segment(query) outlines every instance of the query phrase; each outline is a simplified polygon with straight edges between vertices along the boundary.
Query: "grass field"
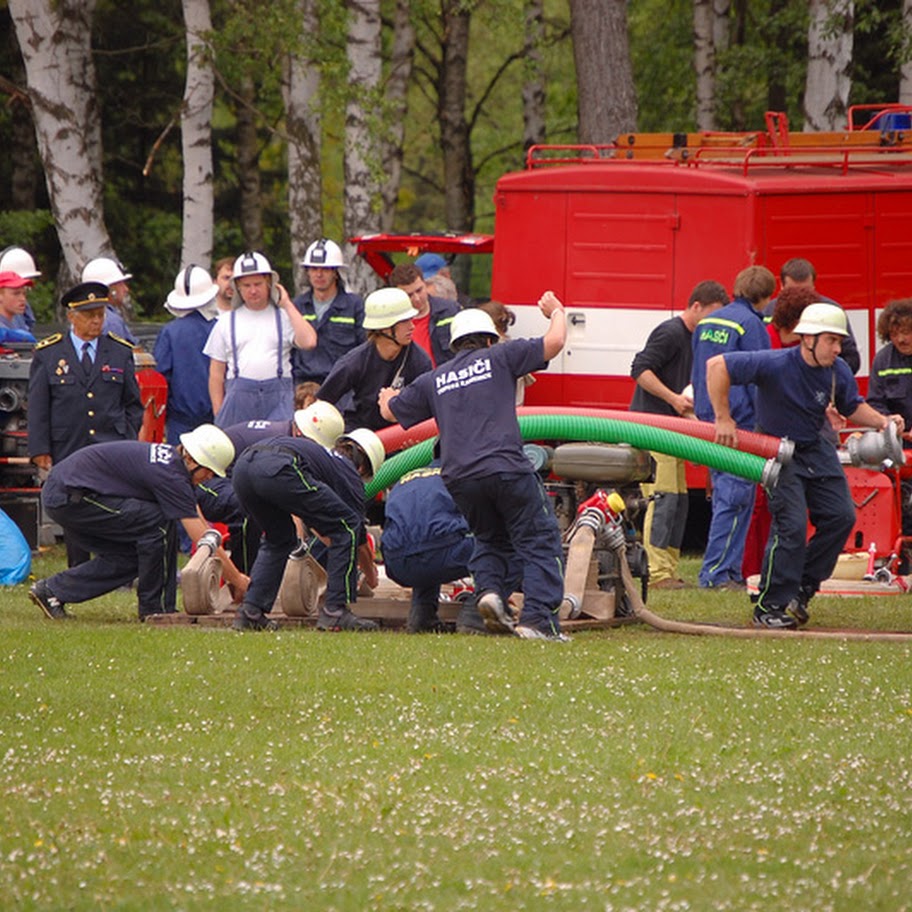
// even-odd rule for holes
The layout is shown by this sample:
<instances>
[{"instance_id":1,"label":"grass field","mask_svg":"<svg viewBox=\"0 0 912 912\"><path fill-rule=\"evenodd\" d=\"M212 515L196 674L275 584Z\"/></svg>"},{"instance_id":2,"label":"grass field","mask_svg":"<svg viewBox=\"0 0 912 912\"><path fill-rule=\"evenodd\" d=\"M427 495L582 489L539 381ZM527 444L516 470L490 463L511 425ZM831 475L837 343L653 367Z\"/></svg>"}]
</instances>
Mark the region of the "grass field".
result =
<instances>
[{"instance_id":1,"label":"grass field","mask_svg":"<svg viewBox=\"0 0 912 912\"><path fill-rule=\"evenodd\" d=\"M74 609L77 621L51 624L27 601L25 585L0 591L0 895L3 909L647 910L898 910L912 907L912 682L909 645L834 641L748 641L671 636L637 626L578 634L566 645L476 637L325 634L303 629L240 636L226 630L144 627L135 622L135 596L125 591ZM815 624L912 630L912 596L873 600L819 600L812 605ZM747 622L746 598L730 593L660 592L649 598L654 611L682 618ZM61 564L56 551L34 563L38 576Z\"/></svg>"}]
</instances>

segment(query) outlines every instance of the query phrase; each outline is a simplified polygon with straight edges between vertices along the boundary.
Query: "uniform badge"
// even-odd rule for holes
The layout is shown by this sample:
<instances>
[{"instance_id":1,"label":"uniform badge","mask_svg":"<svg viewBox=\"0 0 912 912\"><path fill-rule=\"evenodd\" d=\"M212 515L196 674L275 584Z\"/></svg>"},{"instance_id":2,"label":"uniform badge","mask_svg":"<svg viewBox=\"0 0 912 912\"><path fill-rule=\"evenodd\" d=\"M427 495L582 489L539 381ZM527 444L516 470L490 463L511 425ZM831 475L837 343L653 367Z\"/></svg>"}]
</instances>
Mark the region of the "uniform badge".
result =
<instances>
[{"instance_id":1,"label":"uniform badge","mask_svg":"<svg viewBox=\"0 0 912 912\"><path fill-rule=\"evenodd\" d=\"M57 368L55 372L58 376L66 374L69 372L69 365L66 359L61 358L58 362Z\"/></svg>"}]
</instances>

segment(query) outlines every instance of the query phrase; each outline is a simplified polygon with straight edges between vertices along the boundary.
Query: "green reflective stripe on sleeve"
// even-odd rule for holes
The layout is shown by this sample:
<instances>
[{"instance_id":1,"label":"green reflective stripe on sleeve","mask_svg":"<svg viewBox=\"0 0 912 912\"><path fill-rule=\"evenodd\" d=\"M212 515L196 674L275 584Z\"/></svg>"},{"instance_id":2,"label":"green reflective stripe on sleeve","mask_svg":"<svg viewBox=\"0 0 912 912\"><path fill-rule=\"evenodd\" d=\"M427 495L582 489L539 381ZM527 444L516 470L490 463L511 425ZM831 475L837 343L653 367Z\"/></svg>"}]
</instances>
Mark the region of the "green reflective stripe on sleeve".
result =
<instances>
[{"instance_id":1,"label":"green reflective stripe on sleeve","mask_svg":"<svg viewBox=\"0 0 912 912\"><path fill-rule=\"evenodd\" d=\"M331 316L329 322L334 323L354 324L356 320L352 317L344 316Z\"/></svg>"},{"instance_id":2,"label":"green reflective stripe on sleeve","mask_svg":"<svg viewBox=\"0 0 912 912\"><path fill-rule=\"evenodd\" d=\"M886 368L877 372L877 377L900 376L912 375L912 368Z\"/></svg>"},{"instance_id":3,"label":"green reflective stripe on sleeve","mask_svg":"<svg viewBox=\"0 0 912 912\"><path fill-rule=\"evenodd\" d=\"M725 327L736 330L739 335L743 335L746 329L736 322L718 318L708 317L700 321L698 325L711 324Z\"/></svg>"}]
</instances>

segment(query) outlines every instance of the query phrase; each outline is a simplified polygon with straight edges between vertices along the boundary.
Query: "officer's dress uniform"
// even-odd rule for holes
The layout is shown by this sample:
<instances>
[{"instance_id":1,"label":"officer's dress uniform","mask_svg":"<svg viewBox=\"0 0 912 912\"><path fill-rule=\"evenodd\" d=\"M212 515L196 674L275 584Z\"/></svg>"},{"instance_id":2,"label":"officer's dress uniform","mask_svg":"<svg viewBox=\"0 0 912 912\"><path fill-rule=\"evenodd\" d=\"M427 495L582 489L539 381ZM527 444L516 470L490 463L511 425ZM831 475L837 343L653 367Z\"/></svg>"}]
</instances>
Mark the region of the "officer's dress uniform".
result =
<instances>
[{"instance_id":1,"label":"officer's dress uniform","mask_svg":"<svg viewBox=\"0 0 912 912\"><path fill-rule=\"evenodd\" d=\"M196 503L189 471L175 448L166 444L152 444L135 441L119 441L83 448L53 466L41 494L45 510L77 543L97 556L47 579L48 589L64 603L84 602L137 580L140 619L155 613L175 611L177 551L175 521L196 516Z\"/></svg>"},{"instance_id":2,"label":"officer's dress uniform","mask_svg":"<svg viewBox=\"0 0 912 912\"><path fill-rule=\"evenodd\" d=\"M233 469L232 482L242 507L263 528L264 538L251 573L251 582L244 599L244 609L262 616L271 610L277 596L288 557L297 544L297 535L292 516L296 516L320 535L329 539L325 609L329 612L341 612L357 599L358 548L367 541L364 523L365 498L363 481L351 461L306 438L290 437L272 437L249 446L238 456Z\"/></svg>"},{"instance_id":3,"label":"officer's dress uniform","mask_svg":"<svg viewBox=\"0 0 912 912\"><path fill-rule=\"evenodd\" d=\"M293 302L296 308L313 327L317 335L317 346L309 350L295 349L292 354L292 370L295 384L309 381L323 383L337 361L345 354L365 341L366 335L362 325L364 318L364 303L359 295L339 289L327 309L317 316L312 289L296 297Z\"/></svg>"},{"instance_id":4,"label":"officer's dress uniform","mask_svg":"<svg viewBox=\"0 0 912 912\"><path fill-rule=\"evenodd\" d=\"M95 358L90 367L84 367L81 353L74 346L81 341L69 333L56 333L36 344L30 370L28 397L28 447L30 456L50 454L54 464L89 444L118 440L136 439L141 428L144 411L135 374L132 346L125 340L110 334L98 337Z\"/></svg>"},{"instance_id":5,"label":"officer's dress uniform","mask_svg":"<svg viewBox=\"0 0 912 912\"><path fill-rule=\"evenodd\" d=\"M135 373L132 345L114 334L101 335L95 341L94 361L82 356L83 341L70 332L53 334L37 344L31 362L28 393L28 450L30 457L50 453L53 465L86 446L108 441L136 439L141 429L144 410ZM65 534L69 566L87 560L88 555Z\"/></svg>"},{"instance_id":6,"label":"officer's dress uniform","mask_svg":"<svg viewBox=\"0 0 912 912\"><path fill-rule=\"evenodd\" d=\"M227 467L226 477L213 476L210 480L201 483L195 488L197 502L204 517L211 522L218 522L227 526L230 535L229 542L233 562L244 573L249 575L258 552L263 530L243 509L234 490L231 480L234 462ZM292 421L275 421L254 420L226 427L224 431L232 443L237 457L248 447L262 440L277 436L291 436Z\"/></svg>"}]
</instances>

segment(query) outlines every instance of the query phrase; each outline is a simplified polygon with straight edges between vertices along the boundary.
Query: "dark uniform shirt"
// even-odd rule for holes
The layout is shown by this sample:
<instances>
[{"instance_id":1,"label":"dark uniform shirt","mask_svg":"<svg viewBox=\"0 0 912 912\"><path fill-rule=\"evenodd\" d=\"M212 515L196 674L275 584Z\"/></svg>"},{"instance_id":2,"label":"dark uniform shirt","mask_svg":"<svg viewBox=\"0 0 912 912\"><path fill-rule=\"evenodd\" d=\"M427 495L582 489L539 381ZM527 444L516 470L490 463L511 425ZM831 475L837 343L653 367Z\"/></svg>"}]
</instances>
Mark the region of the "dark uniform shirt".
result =
<instances>
[{"instance_id":1,"label":"dark uniform shirt","mask_svg":"<svg viewBox=\"0 0 912 912\"><path fill-rule=\"evenodd\" d=\"M197 311L193 311L183 316L175 319L163 327L156 340L153 353L157 369L168 381L167 417L192 426L213 421L212 408L208 390L209 368L210 359L202 351L214 323Z\"/></svg>"},{"instance_id":2,"label":"dark uniform shirt","mask_svg":"<svg viewBox=\"0 0 912 912\"><path fill-rule=\"evenodd\" d=\"M356 294L339 290L326 311L317 319L311 290L294 298L294 305L317 332L317 346L311 350L295 349L292 354L292 367L295 384L310 381L321 383L327 376L336 362L346 353L364 342L367 336L363 328L364 306L362 298Z\"/></svg>"},{"instance_id":3,"label":"dark uniform shirt","mask_svg":"<svg viewBox=\"0 0 912 912\"><path fill-rule=\"evenodd\" d=\"M246 448L265 439L278 436L291 436L293 421L272 421L255 419L250 421L236 424L223 429L225 434L231 441L235 450L235 457L228 469L228 475L237 459Z\"/></svg>"},{"instance_id":4,"label":"dark uniform shirt","mask_svg":"<svg viewBox=\"0 0 912 912\"><path fill-rule=\"evenodd\" d=\"M704 421L714 421L714 415L706 384L706 362L711 356L737 351L761 351L770 349L770 339L760 315L746 299L738 298L699 322L692 336L693 356L692 379L694 390L694 407L697 418ZM752 431L755 426L755 390L750 386L732 386L729 398L731 414L738 428Z\"/></svg>"},{"instance_id":5,"label":"dark uniform shirt","mask_svg":"<svg viewBox=\"0 0 912 912\"><path fill-rule=\"evenodd\" d=\"M98 337L95 361L87 375L81 363L81 352L77 353L68 333L53 335L36 344L30 370L28 397L28 451L30 456L50 454L54 463L87 445L108 441L136 439L141 428L144 411L135 374L132 347L125 341L110 334Z\"/></svg>"},{"instance_id":6,"label":"dark uniform shirt","mask_svg":"<svg viewBox=\"0 0 912 912\"><path fill-rule=\"evenodd\" d=\"M403 476L388 493L385 505L382 544L384 555L406 557L426 552L432 548L450 547L462 541L469 533L468 523L457 507L442 480L440 466L431 466L417 469Z\"/></svg>"},{"instance_id":7,"label":"dark uniform shirt","mask_svg":"<svg viewBox=\"0 0 912 912\"><path fill-rule=\"evenodd\" d=\"M390 408L404 428L435 416L440 430L440 454L444 481L493 475L502 472L533 472L532 466L523 451L523 442L516 416L515 401L516 380L523 375L546 368L542 338L511 340L483 349L458 352L451 360L417 379L390 402Z\"/></svg>"},{"instance_id":8,"label":"dark uniform shirt","mask_svg":"<svg viewBox=\"0 0 912 912\"><path fill-rule=\"evenodd\" d=\"M342 357L336 364L318 391L318 398L337 405L349 391L353 394L352 406L343 410L346 430L361 427L377 430L390 425L380 414L377 402L380 389L392 385L395 378L399 386L410 384L419 376L431 370L432 365L429 357L417 344L411 344L402 349L394 360L386 361L380 357L373 342L367 341Z\"/></svg>"},{"instance_id":9,"label":"dark uniform shirt","mask_svg":"<svg viewBox=\"0 0 912 912\"><path fill-rule=\"evenodd\" d=\"M166 444L152 444L135 441L116 441L81 449L53 466L42 495L46 505L52 508L66 502L66 492L75 489L115 497L122 497L157 503L166 518L175 520L197 516L196 503L190 475L176 448Z\"/></svg>"},{"instance_id":10,"label":"dark uniform shirt","mask_svg":"<svg viewBox=\"0 0 912 912\"><path fill-rule=\"evenodd\" d=\"M851 415L863 401L849 366L840 358L829 368L808 365L803 359L800 346L768 352L749 352L725 354L725 362L732 385L755 384L757 389L757 424L763 432L779 437L788 437L801 446L808 446L817 442L828 405L832 397L840 414Z\"/></svg>"},{"instance_id":11,"label":"dark uniform shirt","mask_svg":"<svg viewBox=\"0 0 912 912\"><path fill-rule=\"evenodd\" d=\"M692 334L680 316L662 322L650 333L645 346L634 358L631 368L631 375L635 380L646 370L652 371L665 386L676 393L681 393L690 382L693 359L691 339ZM630 406L631 411L677 416L675 409L668 403L637 385Z\"/></svg>"},{"instance_id":12,"label":"dark uniform shirt","mask_svg":"<svg viewBox=\"0 0 912 912\"><path fill-rule=\"evenodd\" d=\"M448 299L432 296L428 296L430 308L429 323L428 327L434 364L439 365L454 357L454 353L450 347L450 327L453 319L460 309L457 303Z\"/></svg>"},{"instance_id":13,"label":"dark uniform shirt","mask_svg":"<svg viewBox=\"0 0 912 912\"><path fill-rule=\"evenodd\" d=\"M904 418L906 429L912 428L912 356L906 356L899 353L891 342L878 351L874 358L870 371L867 402L878 411L886 415L899 414ZM909 442L905 441L904 446L912 446Z\"/></svg>"},{"instance_id":14,"label":"dark uniform shirt","mask_svg":"<svg viewBox=\"0 0 912 912\"><path fill-rule=\"evenodd\" d=\"M301 437L280 436L265 439L257 442L257 448L277 449L294 452L297 466L304 477L326 485L360 516L364 517L365 509L364 482L350 460L335 452L331 452L310 439ZM269 472L268 458L261 454L257 460L258 471ZM362 544L367 539L363 526L358 537Z\"/></svg>"}]
</instances>

